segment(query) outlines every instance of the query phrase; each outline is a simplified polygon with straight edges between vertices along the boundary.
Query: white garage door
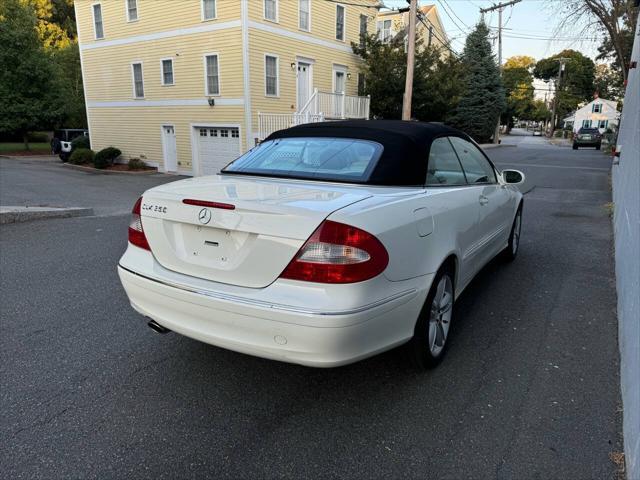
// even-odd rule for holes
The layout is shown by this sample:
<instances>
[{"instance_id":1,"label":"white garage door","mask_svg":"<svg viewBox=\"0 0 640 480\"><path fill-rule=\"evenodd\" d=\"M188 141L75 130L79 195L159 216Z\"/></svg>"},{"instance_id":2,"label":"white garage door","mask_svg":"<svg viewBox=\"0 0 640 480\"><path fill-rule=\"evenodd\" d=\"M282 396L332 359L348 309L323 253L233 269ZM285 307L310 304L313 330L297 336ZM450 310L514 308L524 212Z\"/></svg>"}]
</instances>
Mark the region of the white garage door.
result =
<instances>
[{"instance_id":1,"label":"white garage door","mask_svg":"<svg viewBox=\"0 0 640 480\"><path fill-rule=\"evenodd\" d=\"M219 173L222 168L240 155L240 142L239 129L231 127L195 127L198 140L198 151L199 175L210 175Z\"/></svg>"}]
</instances>

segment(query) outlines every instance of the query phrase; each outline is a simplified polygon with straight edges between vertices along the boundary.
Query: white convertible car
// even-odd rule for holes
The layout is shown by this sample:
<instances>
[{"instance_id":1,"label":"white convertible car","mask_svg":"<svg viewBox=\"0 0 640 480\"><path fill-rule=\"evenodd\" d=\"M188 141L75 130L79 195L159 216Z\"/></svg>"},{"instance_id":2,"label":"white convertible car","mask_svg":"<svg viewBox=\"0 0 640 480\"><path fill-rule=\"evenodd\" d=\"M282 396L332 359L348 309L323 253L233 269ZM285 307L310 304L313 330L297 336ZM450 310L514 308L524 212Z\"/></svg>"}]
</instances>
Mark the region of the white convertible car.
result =
<instances>
[{"instance_id":1,"label":"white convertible car","mask_svg":"<svg viewBox=\"0 0 640 480\"><path fill-rule=\"evenodd\" d=\"M516 186L525 179L519 170L497 171L482 150L464 133L441 125L398 121L347 121L303 125L275 133L214 176L187 179L151 188L136 202L129 230L129 245L117 268L132 307L147 318L149 326L161 333L173 331L210 344L256 356L317 367L331 367L351 363L403 344L420 367L435 367L445 354L450 326L454 318L454 302L480 269L498 254L512 260L518 252L522 213L522 195Z\"/></svg>"}]
</instances>

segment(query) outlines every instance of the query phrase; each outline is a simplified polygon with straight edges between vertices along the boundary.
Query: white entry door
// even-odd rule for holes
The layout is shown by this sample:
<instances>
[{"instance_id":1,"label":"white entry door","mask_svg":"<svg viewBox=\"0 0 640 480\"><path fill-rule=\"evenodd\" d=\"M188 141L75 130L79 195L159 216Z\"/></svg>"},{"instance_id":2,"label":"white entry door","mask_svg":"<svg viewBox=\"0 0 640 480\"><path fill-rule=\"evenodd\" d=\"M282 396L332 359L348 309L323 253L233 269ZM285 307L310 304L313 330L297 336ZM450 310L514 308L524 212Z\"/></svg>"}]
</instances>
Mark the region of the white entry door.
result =
<instances>
[{"instance_id":1,"label":"white entry door","mask_svg":"<svg viewBox=\"0 0 640 480\"><path fill-rule=\"evenodd\" d=\"M170 125L162 125L162 139L164 162L165 171L170 172L177 172L177 153L175 131L174 126Z\"/></svg>"},{"instance_id":2,"label":"white entry door","mask_svg":"<svg viewBox=\"0 0 640 480\"><path fill-rule=\"evenodd\" d=\"M346 74L344 70L340 70L336 69L334 72L334 93L339 95L334 95L334 116L337 118L344 118L344 104L345 82Z\"/></svg>"},{"instance_id":3,"label":"white entry door","mask_svg":"<svg viewBox=\"0 0 640 480\"><path fill-rule=\"evenodd\" d=\"M196 133L198 140L198 171L199 175L212 175L217 174L229 163L239 157L241 148L239 130L237 127L213 127L196 127Z\"/></svg>"},{"instance_id":4,"label":"white entry door","mask_svg":"<svg viewBox=\"0 0 640 480\"><path fill-rule=\"evenodd\" d=\"M311 92L311 65L303 62L298 62L297 71L297 109L298 111L308 102Z\"/></svg>"}]
</instances>

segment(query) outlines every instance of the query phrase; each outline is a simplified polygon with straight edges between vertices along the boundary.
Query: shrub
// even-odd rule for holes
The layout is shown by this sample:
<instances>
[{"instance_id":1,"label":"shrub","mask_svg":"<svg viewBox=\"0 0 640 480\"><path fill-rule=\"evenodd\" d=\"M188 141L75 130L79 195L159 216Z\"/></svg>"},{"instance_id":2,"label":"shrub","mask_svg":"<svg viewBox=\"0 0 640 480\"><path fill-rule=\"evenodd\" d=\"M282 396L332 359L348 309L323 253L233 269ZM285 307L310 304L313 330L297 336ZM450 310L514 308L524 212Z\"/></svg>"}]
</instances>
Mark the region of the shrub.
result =
<instances>
[{"instance_id":1,"label":"shrub","mask_svg":"<svg viewBox=\"0 0 640 480\"><path fill-rule=\"evenodd\" d=\"M121 155L121 151L119 149L112 147L108 147L103 149L96 153L95 157L93 162L95 167L101 169L113 164L116 159Z\"/></svg>"},{"instance_id":2,"label":"shrub","mask_svg":"<svg viewBox=\"0 0 640 480\"><path fill-rule=\"evenodd\" d=\"M90 141L88 136L86 136L82 135L72 140L71 145L71 150L72 152L77 149L90 149Z\"/></svg>"},{"instance_id":3,"label":"shrub","mask_svg":"<svg viewBox=\"0 0 640 480\"><path fill-rule=\"evenodd\" d=\"M143 169L146 165L143 161L138 158L131 158L128 163L128 167L130 170L134 170Z\"/></svg>"},{"instance_id":4,"label":"shrub","mask_svg":"<svg viewBox=\"0 0 640 480\"><path fill-rule=\"evenodd\" d=\"M68 162L70 163L78 165L92 163L94 160L95 153L92 150L83 148L78 148L72 152Z\"/></svg>"},{"instance_id":5,"label":"shrub","mask_svg":"<svg viewBox=\"0 0 640 480\"><path fill-rule=\"evenodd\" d=\"M29 142L40 143L48 143L49 141L49 137L46 132L30 132L28 135L28 140Z\"/></svg>"}]
</instances>

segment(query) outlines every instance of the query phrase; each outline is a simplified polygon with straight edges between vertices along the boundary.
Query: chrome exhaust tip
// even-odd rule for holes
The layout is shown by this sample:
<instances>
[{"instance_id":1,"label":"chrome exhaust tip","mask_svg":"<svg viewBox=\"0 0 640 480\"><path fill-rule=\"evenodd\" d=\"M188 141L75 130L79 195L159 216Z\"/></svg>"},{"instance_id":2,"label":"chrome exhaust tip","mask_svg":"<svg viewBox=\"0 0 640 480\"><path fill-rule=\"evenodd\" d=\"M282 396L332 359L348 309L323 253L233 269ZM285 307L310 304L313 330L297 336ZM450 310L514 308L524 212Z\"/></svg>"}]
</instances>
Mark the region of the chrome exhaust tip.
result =
<instances>
[{"instance_id":1,"label":"chrome exhaust tip","mask_svg":"<svg viewBox=\"0 0 640 480\"><path fill-rule=\"evenodd\" d=\"M161 334L165 334L170 332L172 331L164 327L159 324L154 320L150 320L147 324L151 329L157 333Z\"/></svg>"}]
</instances>

